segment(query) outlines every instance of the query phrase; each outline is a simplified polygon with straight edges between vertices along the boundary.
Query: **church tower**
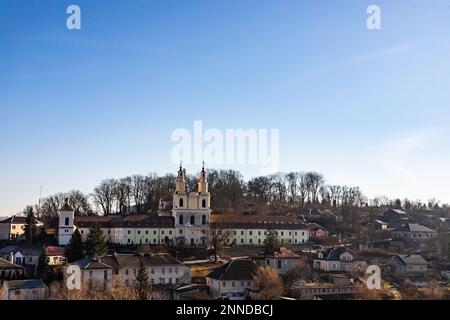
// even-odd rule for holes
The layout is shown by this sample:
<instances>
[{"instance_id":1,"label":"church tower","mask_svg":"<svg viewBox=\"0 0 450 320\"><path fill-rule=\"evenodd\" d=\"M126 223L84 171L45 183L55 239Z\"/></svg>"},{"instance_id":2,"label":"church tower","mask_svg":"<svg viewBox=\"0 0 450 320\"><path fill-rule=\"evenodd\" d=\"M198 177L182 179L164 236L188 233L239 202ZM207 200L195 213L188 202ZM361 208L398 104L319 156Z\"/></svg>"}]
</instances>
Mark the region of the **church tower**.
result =
<instances>
[{"instance_id":1,"label":"church tower","mask_svg":"<svg viewBox=\"0 0 450 320\"><path fill-rule=\"evenodd\" d=\"M186 170L180 166L176 181L176 188L173 197L173 204L172 215L175 219L176 236L175 237L176 241L189 245L206 245L210 224L210 196L208 188L207 176L203 165L198 182L198 187L196 191L190 192L186 191Z\"/></svg>"},{"instance_id":2,"label":"church tower","mask_svg":"<svg viewBox=\"0 0 450 320\"><path fill-rule=\"evenodd\" d=\"M68 203L67 197L63 206L58 213L59 217L58 236L58 244L62 246L66 246L69 242L75 229L74 224L74 210L70 207Z\"/></svg>"}]
</instances>

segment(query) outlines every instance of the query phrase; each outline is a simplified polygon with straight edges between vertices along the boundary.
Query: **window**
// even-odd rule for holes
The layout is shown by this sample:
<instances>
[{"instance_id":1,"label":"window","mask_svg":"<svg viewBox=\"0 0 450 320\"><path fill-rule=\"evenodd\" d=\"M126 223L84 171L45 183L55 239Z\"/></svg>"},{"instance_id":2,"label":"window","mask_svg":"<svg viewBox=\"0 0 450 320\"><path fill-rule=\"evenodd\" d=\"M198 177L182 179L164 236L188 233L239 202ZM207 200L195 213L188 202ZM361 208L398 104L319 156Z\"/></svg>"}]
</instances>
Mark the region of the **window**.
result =
<instances>
[{"instance_id":1,"label":"window","mask_svg":"<svg viewBox=\"0 0 450 320\"><path fill-rule=\"evenodd\" d=\"M161 232L162 236L164 234L164 230L162 230Z\"/></svg>"},{"instance_id":2,"label":"window","mask_svg":"<svg viewBox=\"0 0 450 320\"><path fill-rule=\"evenodd\" d=\"M67 216L65 219L65 225L68 226L69 224L69 219Z\"/></svg>"},{"instance_id":3,"label":"window","mask_svg":"<svg viewBox=\"0 0 450 320\"><path fill-rule=\"evenodd\" d=\"M243 236L244 235L244 231L241 231L241 235Z\"/></svg>"},{"instance_id":4,"label":"window","mask_svg":"<svg viewBox=\"0 0 450 320\"><path fill-rule=\"evenodd\" d=\"M179 202L179 207L183 207L183 199L180 199Z\"/></svg>"},{"instance_id":5,"label":"window","mask_svg":"<svg viewBox=\"0 0 450 320\"><path fill-rule=\"evenodd\" d=\"M206 223L206 215L202 215L202 224L205 225Z\"/></svg>"},{"instance_id":6,"label":"window","mask_svg":"<svg viewBox=\"0 0 450 320\"><path fill-rule=\"evenodd\" d=\"M193 225L195 224L195 217L192 215L190 218L190 224Z\"/></svg>"},{"instance_id":7,"label":"window","mask_svg":"<svg viewBox=\"0 0 450 320\"><path fill-rule=\"evenodd\" d=\"M128 234L131 234L131 230L128 230Z\"/></svg>"},{"instance_id":8,"label":"window","mask_svg":"<svg viewBox=\"0 0 450 320\"><path fill-rule=\"evenodd\" d=\"M140 234L140 230L138 230L138 234Z\"/></svg>"},{"instance_id":9,"label":"window","mask_svg":"<svg viewBox=\"0 0 450 320\"><path fill-rule=\"evenodd\" d=\"M233 281L232 283L232 287L235 287L235 282Z\"/></svg>"},{"instance_id":10,"label":"window","mask_svg":"<svg viewBox=\"0 0 450 320\"><path fill-rule=\"evenodd\" d=\"M226 287L226 282L224 282L226 281L222 282L222 286L225 287Z\"/></svg>"},{"instance_id":11,"label":"window","mask_svg":"<svg viewBox=\"0 0 450 320\"><path fill-rule=\"evenodd\" d=\"M146 234L148 234L148 230L146 230Z\"/></svg>"},{"instance_id":12,"label":"window","mask_svg":"<svg viewBox=\"0 0 450 320\"><path fill-rule=\"evenodd\" d=\"M108 279L108 271L106 270L104 270L104 280L107 281Z\"/></svg>"},{"instance_id":13,"label":"window","mask_svg":"<svg viewBox=\"0 0 450 320\"><path fill-rule=\"evenodd\" d=\"M126 276L127 275L129 275L129 270L127 268L125 271Z\"/></svg>"},{"instance_id":14,"label":"window","mask_svg":"<svg viewBox=\"0 0 450 320\"><path fill-rule=\"evenodd\" d=\"M153 268L151 268L151 274L154 274L155 273L155 269Z\"/></svg>"},{"instance_id":15,"label":"window","mask_svg":"<svg viewBox=\"0 0 450 320\"><path fill-rule=\"evenodd\" d=\"M249 231L249 235L252 236L252 231Z\"/></svg>"},{"instance_id":16,"label":"window","mask_svg":"<svg viewBox=\"0 0 450 320\"><path fill-rule=\"evenodd\" d=\"M281 260L277 260L277 268L280 269L282 268L282 261Z\"/></svg>"},{"instance_id":17,"label":"window","mask_svg":"<svg viewBox=\"0 0 450 320\"><path fill-rule=\"evenodd\" d=\"M261 231L258 231L258 235L261 235Z\"/></svg>"},{"instance_id":18,"label":"window","mask_svg":"<svg viewBox=\"0 0 450 320\"><path fill-rule=\"evenodd\" d=\"M269 267L270 263L270 260L268 259L267 258L266 263Z\"/></svg>"},{"instance_id":19,"label":"window","mask_svg":"<svg viewBox=\"0 0 450 320\"><path fill-rule=\"evenodd\" d=\"M180 215L179 218L179 223L181 226L184 222L183 215Z\"/></svg>"},{"instance_id":20,"label":"window","mask_svg":"<svg viewBox=\"0 0 450 320\"><path fill-rule=\"evenodd\" d=\"M202 207L205 208L206 208L206 199L203 199L202 202Z\"/></svg>"}]
</instances>

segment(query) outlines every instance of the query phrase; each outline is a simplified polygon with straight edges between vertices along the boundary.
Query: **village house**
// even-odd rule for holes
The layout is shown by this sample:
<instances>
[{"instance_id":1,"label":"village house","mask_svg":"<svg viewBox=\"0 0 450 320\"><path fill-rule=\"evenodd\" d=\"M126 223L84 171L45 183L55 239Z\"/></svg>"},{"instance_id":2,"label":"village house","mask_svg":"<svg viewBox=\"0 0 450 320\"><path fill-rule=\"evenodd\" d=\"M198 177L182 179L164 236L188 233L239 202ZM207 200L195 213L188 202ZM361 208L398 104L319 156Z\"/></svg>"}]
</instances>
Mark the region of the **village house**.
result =
<instances>
[{"instance_id":1,"label":"village house","mask_svg":"<svg viewBox=\"0 0 450 320\"><path fill-rule=\"evenodd\" d=\"M25 229L26 225L27 225L25 216L18 216L14 215L4 219L0 221L0 240L13 241L24 237ZM43 222L37 220L34 227L43 228Z\"/></svg>"},{"instance_id":2,"label":"village house","mask_svg":"<svg viewBox=\"0 0 450 320\"><path fill-rule=\"evenodd\" d=\"M248 292L256 289L253 278L257 270L257 265L252 260L244 259L239 259L233 260L209 273L206 278L206 282L209 287L209 294L213 299L234 300L243 300L248 296Z\"/></svg>"},{"instance_id":3,"label":"village house","mask_svg":"<svg viewBox=\"0 0 450 320\"><path fill-rule=\"evenodd\" d=\"M313 264L313 269L324 271L331 272L329 271L350 272L356 270L360 270L364 271L367 267L367 261L348 248L344 247L338 247L336 248L331 248L326 251L322 252L318 252L317 259L314 259Z\"/></svg>"},{"instance_id":4,"label":"village house","mask_svg":"<svg viewBox=\"0 0 450 320\"><path fill-rule=\"evenodd\" d=\"M240 215L211 215L212 224L211 228L216 231L227 232L229 236L225 242L229 245L236 245L259 246L263 245L269 231L270 230L276 234L280 244L304 244L308 242L309 238L309 234L307 226L295 217L279 216Z\"/></svg>"},{"instance_id":5,"label":"village house","mask_svg":"<svg viewBox=\"0 0 450 320\"><path fill-rule=\"evenodd\" d=\"M378 219L387 223L396 225L403 224L408 222L409 218L408 214L404 211L400 209L390 209L385 212Z\"/></svg>"},{"instance_id":6,"label":"village house","mask_svg":"<svg viewBox=\"0 0 450 320\"><path fill-rule=\"evenodd\" d=\"M23 267L16 264L10 262L2 258L0 258L0 285L2 280L17 279L21 277L24 273L24 269Z\"/></svg>"},{"instance_id":7,"label":"village house","mask_svg":"<svg viewBox=\"0 0 450 320\"><path fill-rule=\"evenodd\" d=\"M414 241L422 241L427 240L433 238L437 236L437 232L434 230L422 225L418 224L408 223L410 224L405 224L393 230L393 235L394 239L408 239Z\"/></svg>"},{"instance_id":8,"label":"village house","mask_svg":"<svg viewBox=\"0 0 450 320\"><path fill-rule=\"evenodd\" d=\"M112 280L113 268L110 266L103 263L97 259L85 258L74 262L67 265L67 267L72 265L79 266L81 273L81 286L83 290L89 289L93 289L106 290L110 289L112 284Z\"/></svg>"},{"instance_id":9,"label":"village house","mask_svg":"<svg viewBox=\"0 0 450 320\"><path fill-rule=\"evenodd\" d=\"M318 239L328 237L329 233L327 229L320 225L316 223L312 223L308 225L309 234L309 238L312 239Z\"/></svg>"},{"instance_id":10,"label":"village house","mask_svg":"<svg viewBox=\"0 0 450 320\"><path fill-rule=\"evenodd\" d=\"M302 257L301 257L285 247L281 247L278 251L276 251L271 255L265 256L266 262L266 266L273 268L280 274L286 274L289 270L294 269L296 265L302 261Z\"/></svg>"},{"instance_id":11,"label":"village house","mask_svg":"<svg viewBox=\"0 0 450 320\"><path fill-rule=\"evenodd\" d=\"M388 230L389 225L390 224L381 220L377 219L376 221L375 219L374 226L376 230L378 230L385 231L383 230Z\"/></svg>"},{"instance_id":12,"label":"village house","mask_svg":"<svg viewBox=\"0 0 450 320\"><path fill-rule=\"evenodd\" d=\"M63 247L53 246L48 246L44 248L45 260L45 262L50 266L57 266L64 265L66 260L64 252L65 252Z\"/></svg>"},{"instance_id":13,"label":"village house","mask_svg":"<svg viewBox=\"0 0 450 320\"><path fill-rule=\"evenodd\" d=\"M30 279L26 280L18 280L4 281L3 285L3 289L1 295L2 300L45 300L47 296L47 289L45 285L41 279Z\"/></svg>"},{"instance_id":14,"label":"village house","mask_svg":"<svg viewBox=\"0 0 450 320\"><path fill-rule=\"evenodd\" d=\"M34 267L38 265L39 261L39 257L40 257L42 253L42 248L38 245L34 245L25 244L21 245L10 245L0 249L0 257L10 262L23 266L30 266Z\"/></svg>"},{"instance_id":15,"label":"village house","mask_svg":"<svg viewBox=\"0 0 450 320\"><path fill-rule=\"evenodd\" d=\"M136 254L115 254L106 256L99 259L100 262L113 268L113 282L116 283L128 285L133 285L139 268L140 262L143 262L147 270L149 277L150 285L170 285L191 284L191 269L167 253L155 253L142 255Z\"/></svg>"},{"instance_id":16,"label":"village house","mask_svg":"<svg viewBox=\"0 0 450 320\"><path fill-rule=\"evenodd\" d=\"M409 274L423 275L427 273L428 268L428 264L426 260L420 255L397 255L391 259L391 264L398 273L403 274Z\"/></svg>"}]
</instances>

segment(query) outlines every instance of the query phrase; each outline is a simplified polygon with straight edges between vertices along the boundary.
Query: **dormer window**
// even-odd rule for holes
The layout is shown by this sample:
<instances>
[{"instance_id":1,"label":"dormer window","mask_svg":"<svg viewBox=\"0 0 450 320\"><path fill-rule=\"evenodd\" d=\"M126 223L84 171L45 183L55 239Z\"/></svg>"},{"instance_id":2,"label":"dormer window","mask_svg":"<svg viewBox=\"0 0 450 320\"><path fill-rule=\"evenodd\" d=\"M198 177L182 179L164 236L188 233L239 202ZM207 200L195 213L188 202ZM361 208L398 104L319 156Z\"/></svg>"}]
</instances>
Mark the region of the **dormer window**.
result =
<instances>
[{"instance_id":1,"label":"dormer window","mask_svg":"<svg viewBox=\"0 0 450 320\"><path fill-rule=\"evenodd\" d=\"M206 199L203 199L202 202L202 207L205 208L206 208Z\"/></svg>"},{"instance_id":2,"label":"dormer window","mask_svg":"<svg viewBox=\"0 0 450 320\"><path fill-rule=\"evenodd\" d=\"M68 226L69 224L69 219L67 216L65 219L65 225Z\"/></svg>"}]
</instances>

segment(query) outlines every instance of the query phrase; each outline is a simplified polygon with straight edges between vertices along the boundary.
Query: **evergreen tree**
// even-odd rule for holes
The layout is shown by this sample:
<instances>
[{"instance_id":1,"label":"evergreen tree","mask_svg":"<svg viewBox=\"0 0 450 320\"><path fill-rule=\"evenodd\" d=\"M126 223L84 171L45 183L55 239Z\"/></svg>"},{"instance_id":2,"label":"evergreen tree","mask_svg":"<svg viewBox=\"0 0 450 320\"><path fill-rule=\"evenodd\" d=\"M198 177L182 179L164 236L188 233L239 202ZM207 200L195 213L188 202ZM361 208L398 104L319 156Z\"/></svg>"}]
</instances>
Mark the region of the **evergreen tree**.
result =
<instances>
[{"instance_id":1,"label":"evergreen tree","mask_svg":"<svg viewBox=\"0 0 450 320\"><path fill-rule=\"evenodd\" d=\"M65 249L65 256L68 262L73 262L84 258L85 257L81 234L80 233L78 229L76 229L73 234L71 239Z\"/></svg>"},{"instance_id":2,"label":"evergreen tree","mask_svg":"<svg viewBox=\"0 0 450 320\"><path fill-rule=\"evenodd\" d=\"M87 257L95 257L102 256L106 254L108 250L102 231L99 225L95 224L90 228L89 233L86 240L85 247L85 253Z\"/></svg>"},{"instance_id":3,"label":"evergreen tree","mask_svg":"<svg viewBox=\"0 0 450 320\"><path fill-rule=\"evenodd\" d=\"M146 300L148 299L150 294L149 277L143 258L140 261L138 270L136 276L135 288L134 288L139 300Z\"/></svg>"},{"instance_id":4,"label":"evergreen tree","mask_svg":"<svg viewBox=\"0 0 450 320\"><path fill-rule=\"evenodd\" d=\"M34 236L34 231L36 220L35 214L32 206L28 206L25 210L24 212L26 215L25 235L27 244L31 244L32 243Z\"/></svg>"},{"instance_id":5,"label":"evergreen tree","mask_svg":"<svg viewBox=\"0 0 450 320\"><path fill-rule=\"evenodd\" d=\"M269 255L273 254L274 251L278 250L279 246L278 245L278 238L275 231L271 229L268 229L267 231L266 238L264 241L264 255Z\"/></svg>"}]
</instances>

